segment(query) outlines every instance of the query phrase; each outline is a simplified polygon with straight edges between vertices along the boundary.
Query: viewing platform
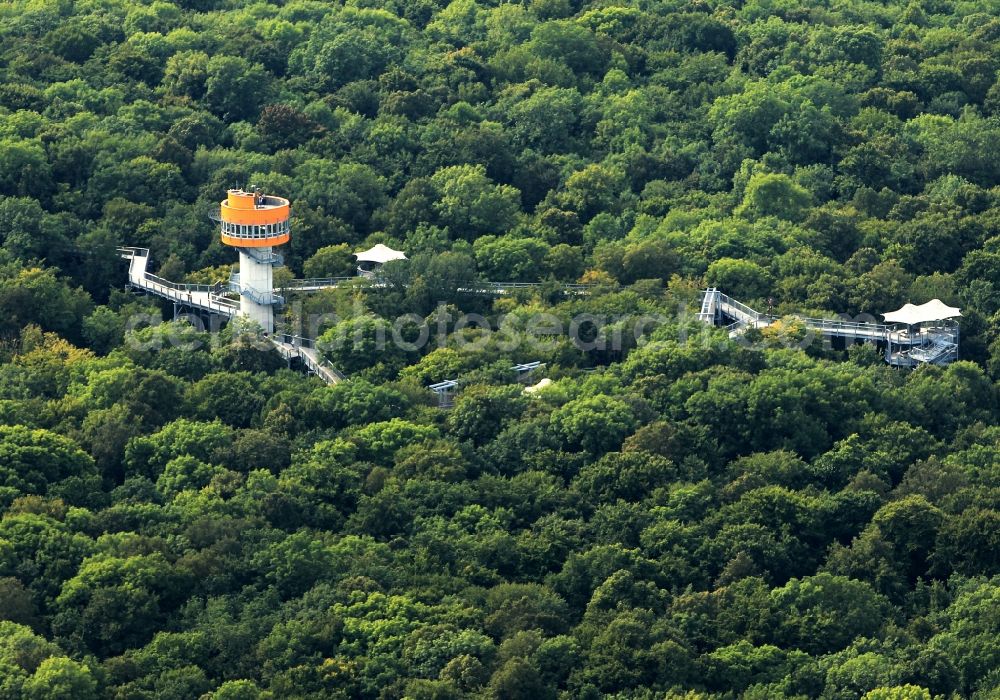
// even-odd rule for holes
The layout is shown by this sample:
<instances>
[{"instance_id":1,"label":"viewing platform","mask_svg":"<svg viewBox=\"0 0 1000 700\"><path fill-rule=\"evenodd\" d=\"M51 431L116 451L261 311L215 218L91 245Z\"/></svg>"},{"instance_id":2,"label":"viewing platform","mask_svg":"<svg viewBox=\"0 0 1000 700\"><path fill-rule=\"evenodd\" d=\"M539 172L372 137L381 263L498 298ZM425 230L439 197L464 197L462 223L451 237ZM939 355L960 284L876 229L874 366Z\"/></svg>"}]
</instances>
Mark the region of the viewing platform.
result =
<instances>
[{"instance_id":1,"label":"viewing platform","mask_svg":"<svg viewBox=\"0 0 1000 700\"><path fill-rule=\"evenodd\" d=\"M220 203L221 240L224 244L241 248L268 248L288 243L290 239L290 201L282 197L234 189L228 191L227 198Z\"/></svg>"}]
</instances>

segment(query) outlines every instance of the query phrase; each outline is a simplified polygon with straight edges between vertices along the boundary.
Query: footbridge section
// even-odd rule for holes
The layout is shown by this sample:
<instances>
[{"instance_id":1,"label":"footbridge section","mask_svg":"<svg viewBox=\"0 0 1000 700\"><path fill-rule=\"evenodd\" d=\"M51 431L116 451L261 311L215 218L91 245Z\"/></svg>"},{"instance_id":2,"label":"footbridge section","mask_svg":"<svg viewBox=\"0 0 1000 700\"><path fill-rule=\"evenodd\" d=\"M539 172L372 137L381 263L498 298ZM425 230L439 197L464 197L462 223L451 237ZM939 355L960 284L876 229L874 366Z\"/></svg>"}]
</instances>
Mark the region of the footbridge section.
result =
<instances>
[{"instance_id":1,"label":"footbridge section","mask_svg":"<svg viewBox=\"0 0 1000 700\"><path fill-rule=\"evenodd\" d=\"M711 288L702 293L702 310L698 315L699 319L713 325L724 327L728 330L731 337L737 337L752 328L762 329L772 325L778 320L778 316L763 314L715 289ZM895 340L899 339L898 333L886 325L874 323L865 323L800 316L796 315L806 328L825 337L843 339L853 341L886 342L891 335L896 334Z\"/></svg>"},{"instance_id":2,"label":"footbridge section","mask_svg":"<svg viewBox=\"0 0 1000 700\"><path fill-rule=\"evenodd\" d=\"M314 340L297 336L279 334L270 338L271 342L282 357L288 361L299 359L308 372L318 377L327 384L335 384L343 381L347 378L326 360L319 351Z\"/></svg>"},{"instance_id":3,"label":"footbridge section","mask_svg":"<svg viewBox=\"0 0 1000 700\"><path fill-rule=\"evenodd\" d=\"M598 286L591 284L525 282L507 282L485 281L473 287L461 287L455 290L459 293L489 296L506 296L521 290L537 290L554 289L567 296L589 294ZM317 278L295 279L283 283L281 289L291 292L313 292L345 286L354 286L364 282L365 288L374 289L386 288L388 284L375 277L330 277L328 278Z\"/></svg>"},{"instance_id":4,"label":"footbridge section","mask_svg":"<svg viewBox=\"0 0 1000 700\"><path fill-rule=\"evenodd\" d=\"M794 315L810 332L831 340L838 339L846 343L871 342L883 349L886 361L892 366L911 367L924 363L945 364L957 359L959 334L957 325L946 319L933 319L915 324L899 324L893 325L818 318ZM778 321L780 317L761 313L714 288L708 288L702 294L698 319L707 324L725 329L731 338L740 337L751 329L764 329Z\"/></svg>"},{"instance_id":5,"label":"footbridge section","mask_svg":"<svg viewBox=\"0 0 1000 700\"><path fill-rule=\"evenodd\" d=\"M143 248L120 248L118 252L122 258L129 261L128 283L133 289L172 301L176 307L182 306L231 318L240 315L240 303L223 295L228 292L232 292L231 285L223 283L212 285L185 284L168 281L147 271L150 250ZM334 384L344 380L344 375L326 361L311 339L282 335L278 337L268 336L268 340L286 361L300 361L306 370L328 384Z\"/></svg>"},{"instance_id":6,"label":"footbridge section","mask_svg":"<svg viewBox=\"0 0 1000 700\"><path fill-rule=\"evenodd\" d=\"M239 303L223 295L228 291L228 285L222 283L213 285L175 283L148 272L149 250L145 248L126 247L117 249L121 257L129 261L128 284L134 289L170 300L177 305L221 315L231 318L237 315L240 307Z\"/></svg>"}]
</instances>

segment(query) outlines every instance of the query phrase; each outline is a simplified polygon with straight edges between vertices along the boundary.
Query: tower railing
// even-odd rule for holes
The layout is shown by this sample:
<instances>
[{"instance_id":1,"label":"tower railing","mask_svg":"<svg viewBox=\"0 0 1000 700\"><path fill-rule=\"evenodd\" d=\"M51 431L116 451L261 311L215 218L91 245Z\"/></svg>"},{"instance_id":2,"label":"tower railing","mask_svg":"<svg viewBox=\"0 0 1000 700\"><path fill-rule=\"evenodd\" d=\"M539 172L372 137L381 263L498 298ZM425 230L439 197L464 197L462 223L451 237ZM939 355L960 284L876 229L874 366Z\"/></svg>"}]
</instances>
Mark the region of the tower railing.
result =
<instances>
[{"instance_id":1,"label":"tower railing","mask_svg":"<svg viewBox=\"0 0 1000 700\"><path fill-rule=\"evenodd\" d=\"M265 253L261 249L253 248L241 248L240 251L246 254L260 264L271 265L275 267L280 267L284 265L284 259L282 254L273 251Z\"/></svg>"},{"instance_id":2,"label":"tower railing","mask_svg":"<svg viewBox=\"0 0 1000 700\"><path fill-rule=\"evenodd\" d=\"M220 224L221 233L227 237L233 239L249 240L282 239L287 237L290 233L290 224L288 220L272 224L237 224L228 222L223 219Z\"/></svg>"},{"instance_id":3,"label":"tower railing","mask_svg":"<svg viewBox=\"0 0 1000 700\"><path fill-rule=\"evenodd\" d=\"M286 302L283 297L279 295L260 291L249 285L241 285L237 283L232 291L236 291L243 296L245 296L255 303L262 305L282 305ZM230 283L231 288L234 286Z\"/></svg>"}]
</instances>

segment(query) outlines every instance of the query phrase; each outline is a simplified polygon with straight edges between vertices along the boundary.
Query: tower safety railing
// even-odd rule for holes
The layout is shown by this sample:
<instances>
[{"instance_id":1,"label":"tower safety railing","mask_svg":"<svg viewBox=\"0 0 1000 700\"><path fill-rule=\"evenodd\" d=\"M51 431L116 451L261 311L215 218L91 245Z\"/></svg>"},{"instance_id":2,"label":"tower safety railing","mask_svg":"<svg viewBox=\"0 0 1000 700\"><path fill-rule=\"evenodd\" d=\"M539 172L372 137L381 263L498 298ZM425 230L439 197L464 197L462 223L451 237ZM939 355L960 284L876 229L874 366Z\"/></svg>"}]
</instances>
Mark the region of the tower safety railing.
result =
<instances>
[{"instance_id":1,"label":"tower safety railing","mask_svg":"<svg viewBox=\"0 0 1000 700\"><path fill-rule=\"evenodd\" d=\"M239 249L260 264L270 265L274 267L280 267L284 265L284 259L282 254L273 251L269 252L264 252L260 249L249 247Z\"/></svg>"},{"instance_id":2,"label":"tower safety railing","mask_svg":"<svg viewBox=\"0 0 1000 700\"><path fill-rule=\"evenodd\" d=\"M251 286L237 284L238 289L234 290L243 296L245 296L255 303L262 305L283 305L285 301L281 295L260 291Z\"/></svg>"}]
</instances>

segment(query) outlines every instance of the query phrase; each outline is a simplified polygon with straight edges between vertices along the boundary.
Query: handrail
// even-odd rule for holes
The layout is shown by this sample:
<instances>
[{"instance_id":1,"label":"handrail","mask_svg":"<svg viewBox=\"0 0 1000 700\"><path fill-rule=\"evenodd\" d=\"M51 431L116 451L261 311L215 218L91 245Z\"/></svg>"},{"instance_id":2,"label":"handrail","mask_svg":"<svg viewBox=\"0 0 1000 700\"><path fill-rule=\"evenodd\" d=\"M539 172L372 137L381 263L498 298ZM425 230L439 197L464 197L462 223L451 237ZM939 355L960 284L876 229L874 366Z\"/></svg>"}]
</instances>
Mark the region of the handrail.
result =
<instances>
[{"instance_id":1,"label":"handrail","mask_svg":"<svg viewBox=\"0 0 1000 700\"><path fill-rule=\"evenodd\" d=\"M346 376L324 358L318 348L316 339L292 334L278 333L271 339L277 343L283 343L291 346L297 350L299 356L310 370L319 375L328 383L335 383L346 380Z\"/></svg>"},{"instance_id":2,"label":"handrail","mask_svg":"<svg viewBox=\"0 0 1000 700\"><path fill-rule=\"evenodd\" d=\"M724 294L719 293L719 300L720 306L729 306L734 308L746 316L754 321L760 320L761 315L760 313L746 305Z\"/></svg>"},{"instance_id":3,"label":"handrail","mask_svg":"<svg viewBox=\"0 0 1000 700\"><path fill-rule=\"evenodd\" d=\"M221 219L221 231L226 237L241 240L264 240L273 238L277 239L286 237L290 232L290 224L288 220L281 222L277 222L272 225L280 227L270 232L261 232L260 228L271 224L235 224ZM245 233L241 232L237 227L244 226L249 230Z\"/></svg>"},{"instance_id":4,"label":"handrail","mask_svg":"<svg viewBox=\"0 0 1000 700\"><path fill-rule=\"evenodd\" d=\"M347 378L322 357L315 357L308 353L300 353L300 356L308 368L321 377L327 375L324 379L329 383L336 383L344 380Z\"/></svg>"},{"instance_id":5,"label":"handrail","mask_svg":"<svg viewBox=\"0 0 1000 700\"><path fill-rule=\"evenodd\" d=\"M130 258L133 257L149 257L149 249L145 248L128 246L119 246L116 250L124 257Z\"/></svg>"},{"instance_id":6,"label":"handrail","mask_svg":"<svg viewBox=\"0 0 1000 700\"><path fill-rule=\"evenodd\" d=\"M230 289L233 291L238 291L242 296L246 296L257 304L266 305L280 305L284 304L284 298L279 295L271 293L263 293L251 286L247 285L235 285L235 289L231 284Z\"/></svg>"},{"instance_id":7,"label":"handrail","mask_svg":"<svg viewBox=\"0 0 1000 700\"><path fill-rule=\"evenodd\" d=\"M191 292L199 292L218 293L220 286L219 284L214 285L178 283L170 281L148 272L144 272L145 279L152 281L166 288L178 291Z\"/></svg>"},{"instance_id":8,"label":"handrail","mask_svg":"<svg viewBox=\"0 0 1000 700\"><path fill-rule=\"evenodd\" d=\"M239 304L219 295L226 288L224 284L210 285L174 283L144 270L146 262L142 266L140 276L134 268L134 258L149 258L149 248L119 247L117 250L122 257L130 260L129 284L169 299L212 311L217 311L231 316L238 310ZM195 297L194 294L205 294L204 298Z\"/></svg>"},{"instance_id":9,"label":"handrail","mask_svg":"<svg viewBox=\"0 0 1000 700\"><path fill-rule=\"evenodd\" d=\"M502 291L508 289L532 289L543 288L547 286L551 286L551 282L505 282L487 281L483 283L486 290L496 291L497 290ZM575 283L557 283L554 284L562 291L586 291L602 285Z\"/></svg>"},{"instance_id":10,"label":"handrail","mask_svg":"<svg viewBox=\"0 0 1000 700\"><path fill-rule=\"evenodd\" d=\"M958 343L958 329L938 324L921 328L914 332L883 323L845 320L791 315L802 323L808 331L817 332L825 336L887 343L889 348L896 347L898 351L886 355L886 361L893 365L904 366L913 366L918 363L944 363L957 357ZM778 316L763 314L709 286L703 293L698 319L711 325L721 324L722 316L734 320L722 329L734 338L750 328L766 328L778 321Z\"/></svg>"},{"instance_id":11,"label":"handrail","mask_svg":"<svg viewBox=\"0 0 1000 700\"><path fill-rule=\"evenodd\" d=\"M257 248L248 247L246 248L241 248L241 252L246 254L260 264L269 264L275 267L283 266L284 259L282 254L272 251L267 254L260 252Z\"/></svg>"},{"instance_id":12,"label":"handrail","mask_svg":"<svg viewBox=\"0 0 1000 700\"><path fill-rule=\"evenodd\" d=\"M216 294L212 292L195 292L201 294L206 294L207 301L203 301L199 297L191 296L185 300L181 290L163 285L154 281L144 280L137 285L142 289L153 292L172 300L211 310L223 311L228 314L234 313L239 308L239 304ZM168 291L179 293L169 295Z\"/></svg>"},{"instance_id":13,"label":"handrail","mask_svg":"<svg viewBox=\"0 0 1000 700\"><path fill-rule=\"evenodd\" d=\"M858 322L828 319L815 318L795 316L801 320L809 327L826 329L833 328L867 330L873 331L879 333L885 333L889 331L890 327L886 325L875 323Z\"/></svg>"},{"instance_id":14,"label":"handrail","mask_svg":"<svg viewBox=\"0 0 1000 700\"><path fill-rule=\"evenodd\" d=\"M282 342L299 347L303 347L311 349L316 349L317 339L310 338L303 336L277 331L273 337L280 338Z\"/></svg>"},{"instance_id":15,"label":"handrail","mask_svg":"<svg viewBox=\"0 0 1000 700\"><path fill-rule=\"evenodd\" d=\"M957 343L948 342L934 341L929 345L916 347L909 350L908 355L924 362L932 362L945 356L957 349Z\"/></svg>"},{"instance_id":16,"label":"handrail","mask_svg":"<svg viewBox=\"0 0 1000 700\"><path fill-rule=\"evenodd\" d=\"M282 288L293 289L297 289L314 287L319 288L337 286L342 283L358 279L357 277L345 276L339 277L315 278L293 279L281 284Z\"/></svg>"},{"instance_id":17,"label":"handrail","mask_svg":"<svg viewBox=\"0 0 1000 700\"><path fill-rule=\"evenodd\" d=\"M143 277L165 288L181 291L218 293L220 285L193 284L172 282L147 271L143 271ZM119 247L117 252L122 253L122 258L131 259L135 257L149 257L149 248L124 247Z\"/></svg>"}]
</instances>

